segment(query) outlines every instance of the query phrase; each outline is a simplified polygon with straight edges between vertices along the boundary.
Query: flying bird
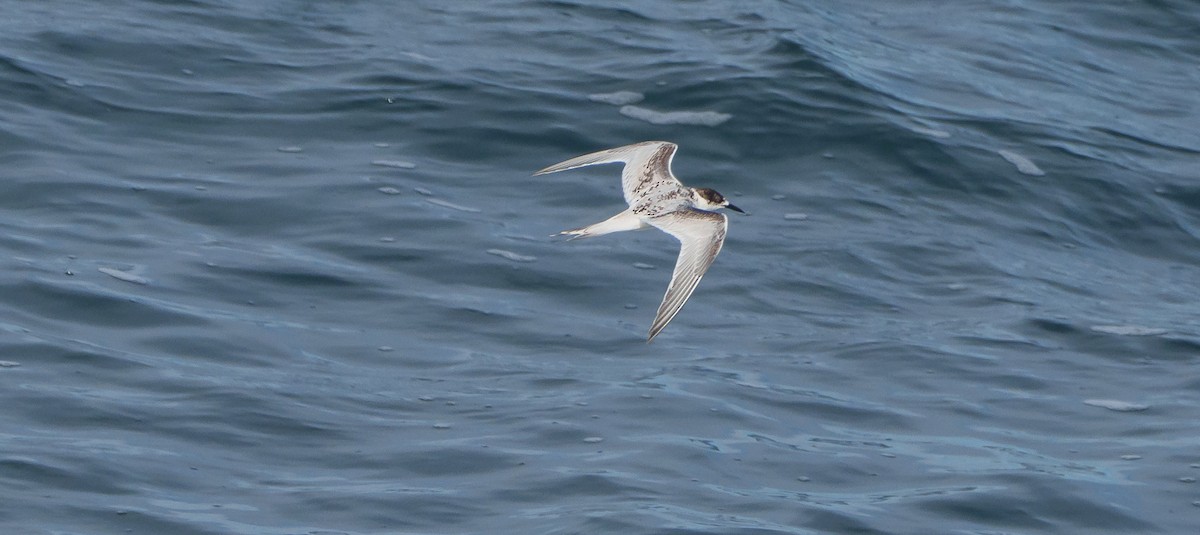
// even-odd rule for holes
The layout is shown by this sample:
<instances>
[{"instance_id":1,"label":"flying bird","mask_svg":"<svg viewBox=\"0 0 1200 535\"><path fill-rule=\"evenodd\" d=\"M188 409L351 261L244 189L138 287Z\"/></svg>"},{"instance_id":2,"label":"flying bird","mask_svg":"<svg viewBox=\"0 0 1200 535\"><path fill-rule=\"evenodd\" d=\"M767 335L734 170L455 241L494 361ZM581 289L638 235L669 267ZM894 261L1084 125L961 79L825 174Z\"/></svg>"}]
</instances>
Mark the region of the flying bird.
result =
<instances>
[{"instance_id":1,"label":"flying bird","mask_svg":"<svg viewBox=\"0 0 1200 535\"><path fill-rule=\"evenodd\" d=\"M692 294L703 276L722 248L728 225L727 216L716 211L724 207L745 214L714 189L684 186L673 174L670 167L678 145L669 142L648 141L582 155L542 169L535 176L599 164L623 163L622 187L627 209L602 222L557 233L573 239L593 237L611 233L655 227L680 240L681 246L672 277L648 334L647 343L651 342L676 315Z\"/></svg>"}]
</instances>

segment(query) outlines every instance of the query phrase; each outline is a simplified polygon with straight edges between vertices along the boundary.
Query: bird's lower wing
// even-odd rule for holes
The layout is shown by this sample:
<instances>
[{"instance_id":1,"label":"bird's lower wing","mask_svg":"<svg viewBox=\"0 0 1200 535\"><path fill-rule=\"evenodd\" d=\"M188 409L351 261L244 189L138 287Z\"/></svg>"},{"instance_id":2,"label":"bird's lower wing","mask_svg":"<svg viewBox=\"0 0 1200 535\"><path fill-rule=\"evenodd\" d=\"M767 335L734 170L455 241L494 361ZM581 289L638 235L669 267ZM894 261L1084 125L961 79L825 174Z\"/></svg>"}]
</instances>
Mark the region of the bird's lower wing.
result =
<instances>
[{"instance_id":1,"label":"bird's lower wing","mask_svg":"<svg viewBox=\"0 0 1200 535\"><path fill-rule=\"evenodd\" d=\"M699 282L722 248L726 233L728 220L724 214L692 209L687 209L649 220L650 224L677 238L681 243L680 253L676 263L670 283L649 332L648 344L675 316L693 293Z\"/></svg>"},{"instance_id":2,"label":"bird's lower wing","mask_svg":"<svg viewBox=\"0 0 1200 535\"><path fill-rule=\"evenodd\" d=\"M625 164L622 174L622 187L626 202L632 204L638 196L639 190L659 181L668 181L678 185L670 169L670 165L677 147L674 143L659 141L648 141L582 155L550 166L536 172L534 176L558 172L586 166L620 162Z\"/></svg>"}]
</instances>

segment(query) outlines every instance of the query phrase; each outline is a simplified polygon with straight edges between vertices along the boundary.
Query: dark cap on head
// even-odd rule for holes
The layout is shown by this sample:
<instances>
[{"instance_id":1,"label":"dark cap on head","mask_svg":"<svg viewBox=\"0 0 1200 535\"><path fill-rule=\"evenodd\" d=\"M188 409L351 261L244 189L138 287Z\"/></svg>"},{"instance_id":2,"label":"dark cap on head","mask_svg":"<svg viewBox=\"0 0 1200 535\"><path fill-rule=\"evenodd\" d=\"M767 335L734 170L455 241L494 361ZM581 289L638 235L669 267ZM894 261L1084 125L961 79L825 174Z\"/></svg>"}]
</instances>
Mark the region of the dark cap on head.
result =
<instances>
[{"instance_id":1,"label":"dark cap on head","mask_svg":"<svg viewBox=\"0 0 1200 535\"><path fill-rule=\"evenodd\" d=\"M746 212L734 205L728 202L727 199L718 192L709 188L697 188L696 191L699 195L711 204L723 206L737 212L745 214Z\"/></svg>"},{"instance_id":2,"label":"dark cap on head","mask_svg":"<svg viewBox=\"0 0 1200 535\"><path fill-rule=\"evenodd\" d=\"M697 188L697 193L706 200L714 204L721 204L725 202L725 198L718 192L709 188Z\"/></svg>"}]
</instances>

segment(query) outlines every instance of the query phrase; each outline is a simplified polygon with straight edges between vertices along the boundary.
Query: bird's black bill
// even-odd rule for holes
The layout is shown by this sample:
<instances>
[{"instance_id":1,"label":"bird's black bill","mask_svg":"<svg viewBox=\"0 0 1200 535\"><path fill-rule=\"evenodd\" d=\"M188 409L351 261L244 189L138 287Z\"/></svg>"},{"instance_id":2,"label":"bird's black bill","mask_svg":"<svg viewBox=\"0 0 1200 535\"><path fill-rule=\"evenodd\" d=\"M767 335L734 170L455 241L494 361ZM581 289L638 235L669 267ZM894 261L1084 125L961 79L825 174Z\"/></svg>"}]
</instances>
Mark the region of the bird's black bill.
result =
<instances>
[{"instance_id":1,"label":"bird's black bill","mask_svg":"<svg viewBox=\"0 0 1200 535\"><path fill-rule=\"evenodd\" d=\"M726 204L726 208L744 214L745 214L749 215L743 210L734 205L730 204Z\"/></svg>"}]
</instances>

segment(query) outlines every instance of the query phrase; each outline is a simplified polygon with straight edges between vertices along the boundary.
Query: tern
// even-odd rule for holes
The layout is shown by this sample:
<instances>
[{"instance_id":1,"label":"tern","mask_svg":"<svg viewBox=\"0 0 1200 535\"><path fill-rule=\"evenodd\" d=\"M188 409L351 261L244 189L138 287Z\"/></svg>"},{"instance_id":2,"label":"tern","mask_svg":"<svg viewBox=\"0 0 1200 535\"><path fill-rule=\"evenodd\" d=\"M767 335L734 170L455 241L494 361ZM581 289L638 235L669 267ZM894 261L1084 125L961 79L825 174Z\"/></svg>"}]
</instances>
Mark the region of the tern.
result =
<instances>
[{"instance_id":1,"label":"tern","mask_svg":"<svg viewBox=\"0 0 1200 535\"><path fill-rule=\"evenodd\" d=\"M682 184L671 172L671 163L677 148L677 144L661 141L647 141L578 156L540 170L534 176L599 164L623 163L622 187L627 209L602 222L557 233L573 239L593 237L611 233L655 227L678 239L681 245L672 277L648 334L647 344L651 342L676 315L689 298L722 248L728 225L727 216L716 211L724 207L745 214L714 189L689 187Z\"/></svg>"}]
</instances>

